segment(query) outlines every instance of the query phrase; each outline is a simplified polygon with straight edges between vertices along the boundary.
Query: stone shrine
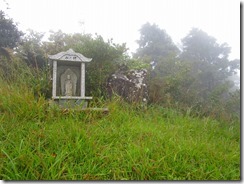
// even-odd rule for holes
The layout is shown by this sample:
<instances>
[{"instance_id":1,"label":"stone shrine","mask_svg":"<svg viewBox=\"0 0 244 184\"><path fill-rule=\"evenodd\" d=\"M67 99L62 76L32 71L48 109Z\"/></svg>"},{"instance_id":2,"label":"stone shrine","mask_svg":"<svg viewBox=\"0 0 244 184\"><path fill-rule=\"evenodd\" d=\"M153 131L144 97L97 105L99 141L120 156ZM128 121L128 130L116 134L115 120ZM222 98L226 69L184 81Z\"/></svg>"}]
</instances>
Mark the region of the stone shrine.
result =
<instances>
[{"instance_id":1,"label":"stone shrine","mask_svg":"<svg viewBox=\"0 0 244 184\"><path fill-rule=\"evenodd\" d=\"M81 54L75 52L70 48L67 52L61 52L57 54L48 56L52 63L53 68L52 87L52 99L60 105L65 107L67 103L72 106L77 105L82 105L83 107L87 107L87 100L93 99L90 97L85 97L85 63L89 63L93 58L87 58Z\"/></svg>"}]
</instances>

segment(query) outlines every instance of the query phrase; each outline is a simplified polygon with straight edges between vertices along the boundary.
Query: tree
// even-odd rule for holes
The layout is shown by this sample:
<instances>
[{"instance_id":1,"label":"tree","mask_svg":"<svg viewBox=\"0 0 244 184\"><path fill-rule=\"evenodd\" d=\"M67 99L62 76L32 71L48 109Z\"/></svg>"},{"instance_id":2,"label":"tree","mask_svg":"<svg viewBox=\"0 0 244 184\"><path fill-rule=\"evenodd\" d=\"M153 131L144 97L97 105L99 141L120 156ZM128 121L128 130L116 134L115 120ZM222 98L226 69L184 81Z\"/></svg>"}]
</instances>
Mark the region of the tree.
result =
<instances>
[{"instance_id":1,"label":"tree","mask_svg":"<svg viewBox=\"0 0 244 184\"><path fill-rule=\"evenodd\" d=\"M36 32L32 30L28 30L28 34L26 34L23 38L23 39L22 43L18 46L16 50L17 52L24 61L30 66L35 69L44 68L46 65L46 52L43 47L42 38L43 40L44 33L42 33Z\"/></svg>"},{"instance_id":2,"label":"tree","mask_svg":"<svg viewBox=\"0 0 244 184\"><path fill-rule=\"evenodd\" d=\"M16 48L16 47L21 40L21 36L24 34L22 32L18 30L17 26L13 21L12 19L8 18L6 18L6 16L2 10L0 10L0 68L1 72L0 72L5 79L9 81L9 80L13 79L13 73L17 71L15 67L18 67L15 58L12 58L13 53L12 49ZM11 61L13 62L8 62Z\"/></svg>"},{"instance_id":3,"label":"tree","mask_svg":"<svg viewBox=\"0 0 244 184\"><path fill-rule=\"evenodd\" d=\"M13 21L12 19L8 18L6 18L6 16L2 10L0 10L0 47L0 54L5 56L9 57L9 54L6 48L10 48L11 49L15 48L20 41L23 34L22 32L18 30L17 26Z\"/></svg>"},{"instance_id":4,"label":"tree","mask_svg":"<svg viewBox=\"0 0 244 184\"><path fill-rule=\"evenodd\" d=\"M155 24L151 25L150 23L146 23L141 27L140 32L141 35L140 38L141 39L136 42L140 45L136 52L135 57L140 58L147 58L151 61L153 60L157 60L163 57L164 58L168 57L170 55L176 55L179 51L179 49L175 46L170 37L166 32L166 31L161 29Z\"/></svg>"},{"instance_id":5,"label":"tree","mask_svg":"<svg viewBox=\"0 0 244 184\"><path fill-rule=\"evenodd\" d=\"M194 106L198 106L199 110L203 111L205 108L207 114L220 110L222 106L222 102L230 98L229 91L231 83L227 80L229 76L233 75L240 65L238 60L229 61L228 57L231 49L226 43L221 44L217 43L216 39L203 31L197 28L193 28L186 37L182 39L183 47L183 51L180 57L181 61L187 64L191 67L190 74L194 79L193 83L189 87L189 91L196 91L196 94L198 97L193 103ZM222 109L223 112L227 109Z\"/></svg>"},{"instance_id":6,"label":"tree","mask_svg":"<svg viewBox=\"0 0 244 184\"><path fill-rule=\"evenodd\" d=\"M61 52L65 50L63 49L70 49L66 46L69 46L77 42L79 40L75 40L71 39L72 36L62 32L60 29L59 31L55 32L54 31L50 31L49 41L45 42L43 42L43 48L47 53L52 55Z\"/></svg>"},{"instance_id":7,"label":"tree","mask_svg":"<svg viewBox=\"0 0 244 184\"><path fill-rule=\"evenodd\" d=\"M186 37L182 39L183 47L183 51L181 55L181 59L192 64L193 70L192 70L195 74L203 77L203 79L209 82L209 90L211 90L218 82L222 81L234 73L235 70L239 67L236 60L234 61L228 61L228 57L231 50L227 43L218 44L215 38L210 36L206 33L194 27Z\"/></svg>"},{"instance_id":8,"label":"tree","mask_svg":"<svg viewBox=\"0 0 244 184\"><path fill-rule=\"evenodd\" d=\"M149 101L152 103L157 103L166 105L170 105L177 101L181 101L184 96L185 89L189 82L188 75L187 76L188 67L179 62L176 56L179 54L179 50L172 41L170 37L165 30L160 29L156 24L151 25L150 23L145 23L140 30L140 39L136 42L140 45L134 57L138 58L136 60L142 61L148 64L155 60L156 66L149 73L148 79L149 95Z\"/></svg>"},{"instance_id":9,"label":"tree","mask_svg":"<svg viewBox=\"0 0 244 184\"><path fill-rule=\"evenodd\" d=\"M93 58L92 62L87 65L87 70L89 71L89 75L87 75L87 86L88 92L89 92L97 96L104 95L106 90L106 82L109 76L115 72L118 68L120 64L127 56L126 51L127 51L126 44L121 44L121 45L113 43L112 39L111 39L106 42L100 35L96 35L93 39L89 39L86 37L83 41L83 43L76 46L75 48L79 51L85 55ZM76 37L79 35L73 35Z\"/></svg>"},{"instance_id":10,"label":"tree","mask_svg":"<svg viewBox=\"0 0 244 184\"><path fill-rule=\"evenodd\" d=\"M239 66L237 60L229 61L228 58L231 48L225 43L221 44L221 45L217 43L216 39L210 36L206 33L194 27L186 37L182 39L183 45L183 51L180 57L183 61L189 63L193 69L191 71L193 76L198 79L197 83L199 84L201 88L206 88L205 92L210 92L218 85L223 83L227 77L232 75Z\"/></svg>"}]
</instances>

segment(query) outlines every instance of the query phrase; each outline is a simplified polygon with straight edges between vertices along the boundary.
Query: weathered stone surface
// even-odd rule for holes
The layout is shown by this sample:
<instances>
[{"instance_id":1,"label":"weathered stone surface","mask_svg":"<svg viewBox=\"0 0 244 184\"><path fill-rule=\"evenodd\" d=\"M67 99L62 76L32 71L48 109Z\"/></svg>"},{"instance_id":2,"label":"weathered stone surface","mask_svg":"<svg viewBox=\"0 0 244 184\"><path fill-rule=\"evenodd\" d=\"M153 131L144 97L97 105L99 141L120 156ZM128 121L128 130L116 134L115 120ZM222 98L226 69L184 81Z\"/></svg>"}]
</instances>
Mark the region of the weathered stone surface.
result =
<instances>
[{"instance_id":1,"label":"weathered stone surface","mask_svg":"<svg viewBox=\"0 0 244 184\"><path fill-rule=\"evenodd\" d=\"M136 70L129 70L125 67L122 67L117 71L109 77L107 85L108 92L111 97L113 93L115 93L122 97L126 100L130 102L140 102L147 103L148 99L148 91L146 81L147 70L146 69Z\"/></svg>"},{"instance_id":2,"label":"weathered stone surface","mask_svg":"<svg viewBox=\"0 0 244 184\"><path fill-rule=\"evenodd\" d=\"M81 70L80 63L76 63L74 62L70 63L61 61L58 61L57 71L56 88L56 95L59 96L66 96L65 94L64 87L64 83L67 78L67 75L71 75L72 76L71 78L74 83L73 85L74 87L73 89L74 91L72 96L81 96L80 92L81 90Z\"/></svg>"},{"instance_id":3,"label":"weathered stone surface","mask_svg":"<svg viewBox=\"0 0 244 184\"><path fill-rule=\"evenodd\" d=\"M73 62L89 62L93 59L91 58L87 58L81 54L79 53L74 52L72 49L69 49L69 50L65 52L61 52L57 54L53 55L49 55L48 57L52 60L56 60Z\"/></svg>"},{"instance_id":4,"label":"weathered stone surface","mask_svg":"<svg viewBox=\"0 0 244 184\"><path fill-rule=\"evenodd\" d=\"M75 52L70 48L67 52L61 52L57 54L48 56L53 63L53 72L52 99L60 105L60 106L70 108L68 107L73 107L79 105L85 108L87 105L87 100L93 99L90 97L85 97L85 63L89 63L93 58L87 58L81 54Z\"/></svg>"}]
</instances>

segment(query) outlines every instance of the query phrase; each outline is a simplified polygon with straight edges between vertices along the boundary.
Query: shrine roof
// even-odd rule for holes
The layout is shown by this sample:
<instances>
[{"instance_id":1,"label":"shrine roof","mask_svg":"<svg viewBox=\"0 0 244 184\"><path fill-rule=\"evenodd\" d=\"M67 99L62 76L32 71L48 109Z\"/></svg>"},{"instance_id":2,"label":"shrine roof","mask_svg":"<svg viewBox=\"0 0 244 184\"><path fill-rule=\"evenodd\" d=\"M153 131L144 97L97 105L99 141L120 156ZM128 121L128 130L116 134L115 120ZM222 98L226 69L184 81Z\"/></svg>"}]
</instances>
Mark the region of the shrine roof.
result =
<instances>
[{"instance_id":1,"label":"shrine roof","mask_svg":"<svg viewBox=\"0 0 244 184\"><path fill-rule=\"evenodd\" d=\"M69 49L69 50L65 52L61 52L57 54L53 55L48 55L48 58L52 60L63 61L67 61L82 62L89 62L93 59L92 58L88 58L79 53L74 52L72 49Z\"/></svg>"}]
</instances>

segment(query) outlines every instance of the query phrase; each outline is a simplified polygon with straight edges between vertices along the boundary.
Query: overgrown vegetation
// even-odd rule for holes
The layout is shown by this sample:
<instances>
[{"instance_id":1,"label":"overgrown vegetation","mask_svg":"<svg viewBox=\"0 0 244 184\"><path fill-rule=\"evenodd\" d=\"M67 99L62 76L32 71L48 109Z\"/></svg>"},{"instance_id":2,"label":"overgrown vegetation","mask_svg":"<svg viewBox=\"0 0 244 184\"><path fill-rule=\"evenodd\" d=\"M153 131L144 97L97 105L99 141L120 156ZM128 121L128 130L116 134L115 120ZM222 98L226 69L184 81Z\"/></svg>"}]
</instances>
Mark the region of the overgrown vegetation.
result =
<instances>
[{"instance_id":1,"label":"overgrown vegetation","mask_svg":"<svg viewBox=\"0 0 244 184\"><path fill-rule=\"evenodd\" d=\"M141 32L143 40L139 41L139 48L133 59L126 54L126 44L119 45L112 42L112 40L104 41L101 35L79 34L66 34L61 31L52 33L48 41L42 42L43 34L30 31L14 48L0 46L0 115L0 149L0 179L7 180L240 180L240 90L230 93L231 84L225 79L239 67L239 60L228 61L229 48L225 45L215 45L215 40L202 31L195 29L184 39L185 45L184 50L180 52L167 34L156 26L148 23L143 26ZM78 112L74 110L61 110L57 107L48 105L51 94L51 75L47 55L70 49L70 47L88 57L93 57L93 62L88 65L87 91L96 98L90 105L109 108L109 114L103 114L99 112ZM136 104L129 104L116 96L111 100L107 100L105 88L107 77L123 64L136 69L145 68L149 70L148 82L149 88L149 103L146 108ZM206 50L195 45L194 39L198 40ZM155 61L156 65L155 69L150 68L151 61ZM213 60L209 61L208 56Z\"/></svg>"},{"instance_id":2,"label":"overgrown vegetation","mask_svg":"<svg viewBox=\"0 0 244 184\"><path fill-rule=\"evenodd\" d=\"M116 98L104 104L111 110L107 116L96 112L85 113L74 111L67 112L48 107L47 101L42 97L35 99L32 91L25 87L11 86L1 80L0 95L1 100L0 129L1 137L0 178L4 180L240 180L240 128L238 122L221 122L207 118L194 118L187 114L183 115L179 111L159 106L150 106L146 109L139 109Z\"/></svg>"},{"instance_id":3,"label":"overgrown vegetation","mask_svg":"<svg viewBox=\"0 0 244 184\"><path fill-rule=\"evenodd\" d=\"M151 70L148 82L149 88L150 102L160 104L166 107L180 108L183 112L190 108L191 108L194 115L209 116L219 119L224 119L229 121L233 118L238 118L240 114L239 110L230 112L229 109L240 109L240 103L233 104L229 101L240 101L240 91L236 90L234 95L230 93L230 89L236 86L233 81L228 80L228 77L234 75L236 71L240 69L240 59L230 60L228 58L231 49L227 43L218 44L215 38L212 37L203 31L195 28L192 29L186 37L182 39L182 49L181 53L174 44L167 33L154 24L147 23L140 29L141 37L138 41L139 47L134 57L147 63L151 63L154 62L154 69Z\"/></svg>"}]
</instances>

